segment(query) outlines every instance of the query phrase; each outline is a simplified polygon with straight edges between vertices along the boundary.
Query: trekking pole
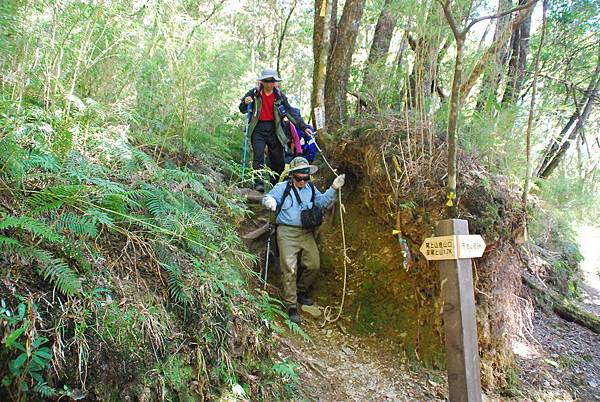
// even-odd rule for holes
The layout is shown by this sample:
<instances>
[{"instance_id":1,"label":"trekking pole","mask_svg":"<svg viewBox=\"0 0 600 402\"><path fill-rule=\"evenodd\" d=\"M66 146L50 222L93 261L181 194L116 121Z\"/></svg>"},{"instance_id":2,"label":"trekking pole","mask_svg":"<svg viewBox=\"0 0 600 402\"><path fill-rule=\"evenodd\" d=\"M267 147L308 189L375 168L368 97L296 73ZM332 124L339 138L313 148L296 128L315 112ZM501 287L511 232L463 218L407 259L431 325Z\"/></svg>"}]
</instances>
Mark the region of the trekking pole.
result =
<instances>
[{"instance_id":1,"label":"trekking pole","mask_svg":"<svg viewBox=\"0 0 600 402\"><path fill-rule=\"evenodd\" d=\"M246 163L247 154L248 134L249 124L252 112L251 109L252 102L249 102L247 106L246 124L245 131L245 135L243 151L243 155L242 176L242 184L244 181L244 179Z\"/></svg>"},{"instance_id":2,"label":"trekking pole","mask_svg":"<svg viewBox=\"0 0 600 402\"><path fill-rule=\"evenodd\" d=\"M271 244L271 240L273 232L271 225L272 212L270 213L269 226L269 233L267 243L265 260L265 264L263 269L261 273L261 279L263 282L263 289L266 289L268 277L268 273L270 254Z\"/></svg>"}]
</instances>

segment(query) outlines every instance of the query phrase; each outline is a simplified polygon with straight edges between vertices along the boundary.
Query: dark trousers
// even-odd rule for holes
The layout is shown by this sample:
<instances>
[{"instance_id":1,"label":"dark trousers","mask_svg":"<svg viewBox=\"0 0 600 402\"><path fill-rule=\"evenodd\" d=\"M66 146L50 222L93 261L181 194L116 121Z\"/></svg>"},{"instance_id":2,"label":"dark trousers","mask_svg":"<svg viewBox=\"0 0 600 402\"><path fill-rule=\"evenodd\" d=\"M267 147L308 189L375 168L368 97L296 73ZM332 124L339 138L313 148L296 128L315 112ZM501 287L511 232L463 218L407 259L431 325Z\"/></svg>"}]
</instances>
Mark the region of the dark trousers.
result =
<instances>
[{"instance_id":1,"label":"dark trousers","mask_svg":"<svg viewBox=\"0 0 600 402\"><path fill-rule=\"evenodd\" d=\"M284 152L283 147L277 138L275 131L275 122L259 121L254 130L251 138L253 150L253 161L252 166L254 170L261 169L265 163L265 147L268 146L268 159L267 166L272 170L277 173L277 176L271 178L271 183L276 184L285 167L284 158ZM262 179L259 175L255 180L254 185L262 184Z\"/></svg>"}]
</instances>

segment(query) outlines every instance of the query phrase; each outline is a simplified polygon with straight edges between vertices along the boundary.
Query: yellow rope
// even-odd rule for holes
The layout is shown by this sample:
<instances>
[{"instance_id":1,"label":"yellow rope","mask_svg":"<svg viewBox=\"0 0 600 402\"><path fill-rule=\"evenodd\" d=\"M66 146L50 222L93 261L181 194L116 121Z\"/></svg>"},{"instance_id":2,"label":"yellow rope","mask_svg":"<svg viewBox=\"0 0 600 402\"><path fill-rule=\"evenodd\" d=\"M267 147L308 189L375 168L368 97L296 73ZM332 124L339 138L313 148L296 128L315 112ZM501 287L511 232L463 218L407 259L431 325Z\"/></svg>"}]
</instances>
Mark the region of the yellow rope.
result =
<instances>
[{"instance_id":1,"label":"yellow rope","mask_svg":"<svg viewBox=\"0 0 600 402\"><path fill-rule=\"evenodd\" d=\"M328 305L324 310L324 319L321 325L322 328L327 324L336 322L340 317L344 306L347 281L347 264L350 260L347 254L347 250L343 214L345 209L342 200L341 186L338 190L338 198L340 213L340 219L342 239L343 249L343 264L344 268L343 285L343 291L340 306L336 317L332 319L332 307ZM318 145L315 139L315 144L317 149L321 154L326 164L335 175L337 175L337 171L331 165L324 155L321 149Z\"/></svg>"}]
</instances>

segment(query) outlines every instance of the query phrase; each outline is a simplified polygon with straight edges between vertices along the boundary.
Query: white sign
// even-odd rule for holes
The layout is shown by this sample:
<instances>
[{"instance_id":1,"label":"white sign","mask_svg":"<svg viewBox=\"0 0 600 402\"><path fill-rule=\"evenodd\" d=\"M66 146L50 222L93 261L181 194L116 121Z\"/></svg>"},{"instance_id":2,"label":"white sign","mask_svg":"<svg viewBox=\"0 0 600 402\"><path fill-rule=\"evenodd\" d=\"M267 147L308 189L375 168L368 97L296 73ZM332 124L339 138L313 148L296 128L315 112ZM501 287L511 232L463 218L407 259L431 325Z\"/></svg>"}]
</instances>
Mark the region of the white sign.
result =
<instances>
[{"instance_id":1,"label":"white sign","mask_svg":"<svg viewBox=\"0 0 600 402\"><path fill-rule=\"evenodd\" d=\"M420 251L427 260L446 260L470 258L477 258L482 256L486 246L480 235L454 235L450 236L443 236L426 238L421 246Z\"/></svg>"},{"instance_id":2,"label":"white sign","mask_svg":"<svg viewBox=\"0 0 600 402\"><path fill-rule=\"evenodd\" d=\"M319 106L314 108L315 122L316 130L319 130L325 127L325 112L323 106Z\"/></svg>"},{"instance_id":3,"label":"white sign","mask_svg":"<svg viewBox=\"0 0 600 402\"><path fill-rule=\"evenodd\" d=\"M458 235L456 241L458 249L458 258L478 258L482 256L485 250L486 246L485 242L480 235Z\"/></svg>"}]
</instances>

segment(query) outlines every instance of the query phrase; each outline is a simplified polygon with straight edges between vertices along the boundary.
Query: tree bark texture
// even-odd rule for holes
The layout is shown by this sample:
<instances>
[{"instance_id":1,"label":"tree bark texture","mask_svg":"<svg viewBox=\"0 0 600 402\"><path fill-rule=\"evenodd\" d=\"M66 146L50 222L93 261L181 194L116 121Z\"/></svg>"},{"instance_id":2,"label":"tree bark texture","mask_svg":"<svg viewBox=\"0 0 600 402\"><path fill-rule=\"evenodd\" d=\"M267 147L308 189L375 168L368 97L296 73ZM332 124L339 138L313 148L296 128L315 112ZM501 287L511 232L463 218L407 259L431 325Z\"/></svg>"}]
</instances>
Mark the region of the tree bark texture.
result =
<instances>
[{"instance_id":1,"label":"tree bark texture","mask_svg":"<svg viewBox=\"0 0 600 402\"><path fill-rule=\"evenodd\" d=\"M377 77L377 67L384 65L386 60L387 56L389 50L393 32L396 26L397 18L392 9L392 0L386 0L380 14L376 25L372 43L366 65L363 83L363 90L369 93L376 94L379 88Z\"/></svg>"},{"instance_id":2,"label":"tree bark texture","mask_svg":"<svg viewBox=\"0 0 600 402\"><path fill-rule=\"evenodd\" d=\"M498 88L504 73L509 51L509 33L511 29L510 21L512 16L509 14L497 19L492 45L495 46L493 57L494 61L492 65L484 73L481 88L476 105L476 110L481 111L485 104L487 99L496 98L498 94ZM513 0L499 0L497 14L510 10L513 5Z\"/></svg>"},{"instance_id":3,"label":"tree bark texture","mask_svg":"<svg viewBox=\"0 0 600 402\"><path fill-rule=\"evenodd\" d=\"M519 26L513 31L510 43L511 51L508 74L507 78L508 80L502 101L503 105L513 104L521 94L529 47L531 24L531 19L533 7L526 10L526 16ZM527 4L527 0L519 0L519 5Z\"/></svg>"},{"instance_id":4,"label":"tree bark texture","mask_svg":"<svg viewBox=\"0 0 600 402\"><path fill-rule=\"evenodd\" d=\"M585 92L585 98L579 103L584 105L582 111L575 105L576 110L567 123L559 135L558 140L553 138L547 146L545 151L536 171L535 177L547 179L558 165L573 141L582 133L588 118L600 94L600 47L599 49L598 62L587 89Z\"/></svg>"},{"instance_id":5,"label":"tree bark texture","mask_svg":"<svg viewBox=\"0 0 600 402\"><path fill-rule=\"evenodd\" d=\"M311 110L312 122L315 123L314 108L318 106L324 107L324 98L326 71L330 45L330 31L329 27L330 23L330 14L327 13L331 10L332 0L315 0L314 30L313 35L313 55L314 59L313 74L313 83L311 97Z\"/></svg>"},{"instance_id":6,"label":"tree bark texture","mask_svg":"<svg viewBox=\"0 0 600 402\"><path fill-rule=\"evenodd\" d=\"M345 5L341 19L338 25L335 42L332 42L332 50L327 73L325 88L325 107L328 129L336 129L346 120L347 112L346 92L353 52L365 3L365 0L348 0Z\"/></svg>"}]
</instances>

